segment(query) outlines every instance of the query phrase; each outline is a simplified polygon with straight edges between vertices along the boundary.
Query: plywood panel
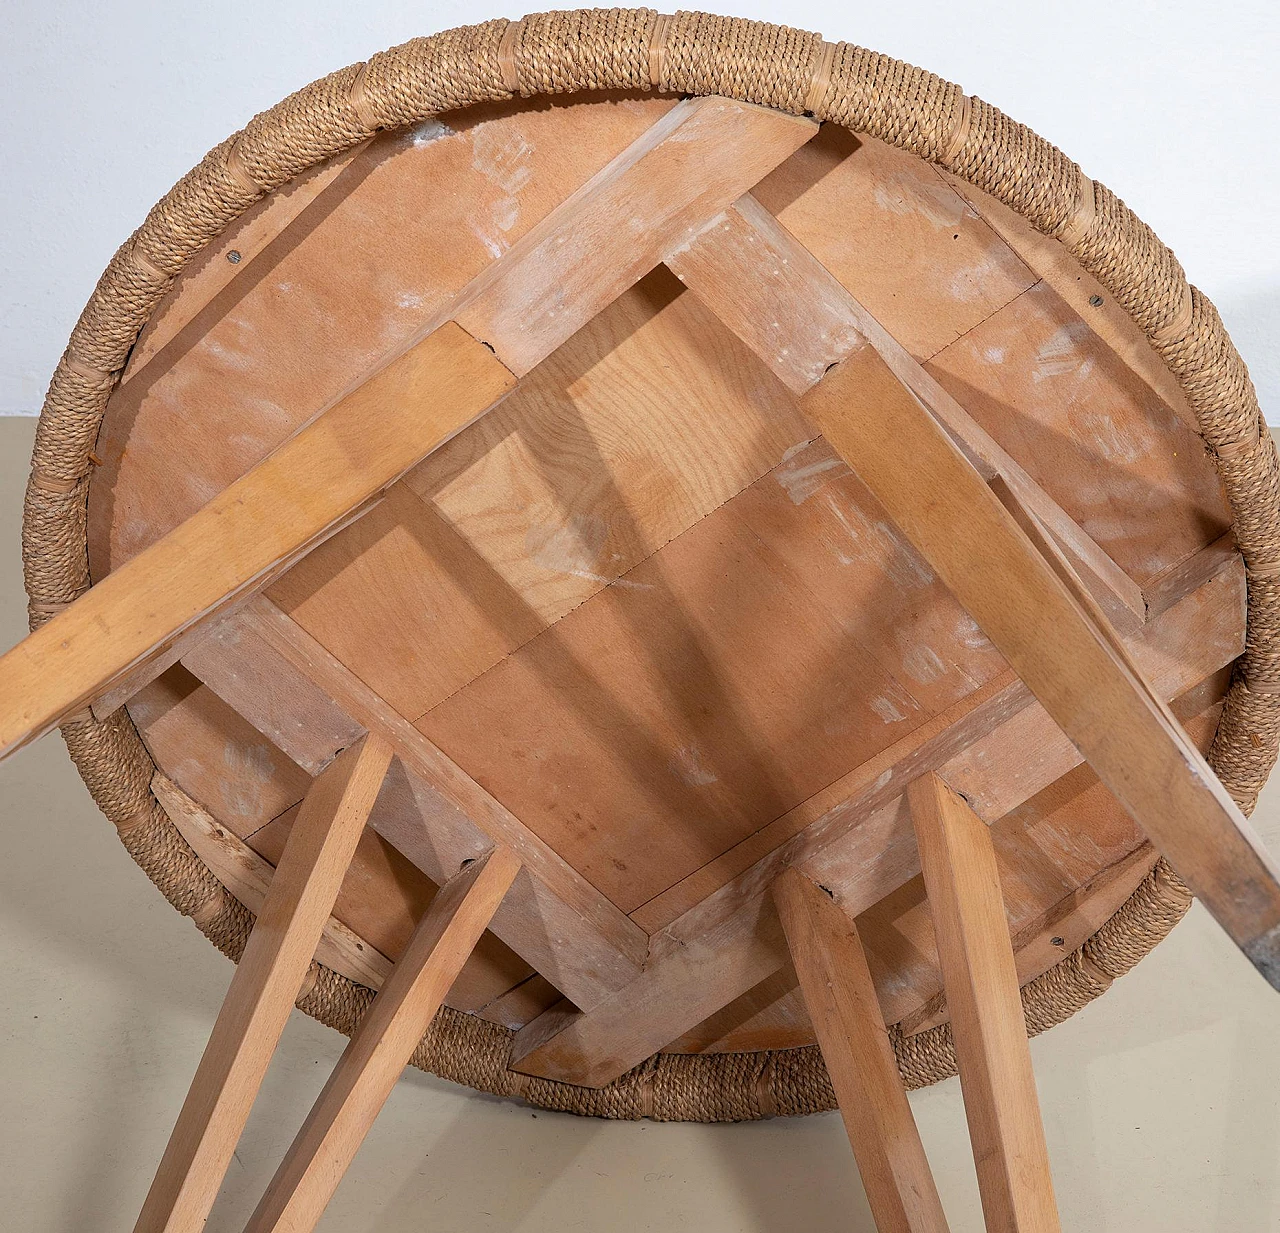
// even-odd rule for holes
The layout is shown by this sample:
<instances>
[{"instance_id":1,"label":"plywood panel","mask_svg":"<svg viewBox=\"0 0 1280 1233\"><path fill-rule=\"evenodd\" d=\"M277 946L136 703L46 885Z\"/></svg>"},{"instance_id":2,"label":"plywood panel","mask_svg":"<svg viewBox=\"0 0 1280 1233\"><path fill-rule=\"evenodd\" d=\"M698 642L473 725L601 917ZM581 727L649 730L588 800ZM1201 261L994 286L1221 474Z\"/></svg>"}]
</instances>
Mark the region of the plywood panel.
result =
<instances>
[{"instance_id":1,"label":"plywood panel","mask_svg":"<svg viewBox=\"0 0 1280 1233\"><path fill-rule=\"evenodd\" d=\"M448 298L669 109L673 99L621 97L606 101L553 100L532 109L518 103L473 109L382 135L355 158L330 192L327 212L281 234L218 291L198 322L114 394L97 450L104 463L92 487L92 561L96 576L115 566L188 516L344 390L356 375L422 327ZM172 294L184 295L185 282L203 278L199 267Z\"/></svg>"},{"instance_id":2,"label":"plywood panel","mask_svg":"<svg viewBox=\"0 0 1280 1233\"><path fill-rule=\"evenodd\" d=\"M238 837L246 838L302 799L312 778L183 667L174 666L138 694L128 705L129 714L157 765L188 794Z\"/></svg>"},{"instance_id":3,"label":"plywood panel","mask_svg":"<svg viewBox=\"0 0 1280 1233\"><path fill-rule=\"evenodd\" d=\"M1121 567L1143 585L1225 532L1231 524L1219 483L1201 443L1178 413L1170 408L1049 288L1041 284L935 357L927 367L972 416L1003 445Z\"/></svg>"},{"instance_id":4,"label":"plywood panel","mask_svg":"<svg viewBox=\"0 0 1280 1233\"><path fill-rule=\"evenodd\" d=\"M758 186L753 193L918 360L934 355L1032 285L1037 277L979 216L977 211L926 163L875 140L825 124L819 136Z\"/></svg>"},{"instance_id":5,"label":"plywood panel","mask_svg":"<svg viewBox=\"0 0 1280 1233\"><path fill-rule=\"evenodd\" d=\"M316 551L269 592L274 600L406 716L416 718L752 482L811 433L789 393L664 270L625 294L540 367L507 402L424 463L379 509Z\"/></svg>"},{"instance_id":6,"label":"plywood panel","mask_svg":"<svg viewBox=\"0 0 1280 1233\"><path fill-rule=\"evenodd\" d=\"M819 443L791 455L749 489L420 720L419 727L571 861L620 907L631 911L907 732L929 714L1001 672L1002 661L889 526L858 480Z\"/></svg>"},{"instance_id":7,"label":"plywood panel","mask_svg":"<svg viewBox=\"0 0 1280 1233\"><path fill-rule=\"evenodd\" d=\"M371 828L365 828L333 909L334 916L392 960L399 958L420 919L436 895L437 888ZM448 1005L475 1013L533 975L532 969L491 933L485 933L446 999ZM249 838L249 846L274 864L278 860L298 811L295 807Z\"/></svg>"}]
</instances>

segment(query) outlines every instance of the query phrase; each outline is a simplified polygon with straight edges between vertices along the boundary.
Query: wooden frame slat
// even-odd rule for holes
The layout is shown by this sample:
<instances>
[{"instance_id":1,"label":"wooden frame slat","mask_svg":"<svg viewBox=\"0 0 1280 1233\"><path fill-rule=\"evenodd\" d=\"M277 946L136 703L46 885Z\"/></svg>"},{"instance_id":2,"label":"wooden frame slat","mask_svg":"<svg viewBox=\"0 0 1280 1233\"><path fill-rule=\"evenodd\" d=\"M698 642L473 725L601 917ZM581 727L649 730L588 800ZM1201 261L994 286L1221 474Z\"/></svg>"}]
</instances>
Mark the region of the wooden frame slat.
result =
<instances>
[{"instance_id":1,"label":"wooden frame slat","mask_svg":"<svg viewBox=\"0 0 1280 1233\"><path fill-rule=\"evenodd\" d=\"M165 654L177 638L213 620L331 533L332 529L511 391L513 384L640 277L813 136L818 126L810 120L710 95L679 104L481 273L416 338L188 520L125 564L0 659L0 758L120 685L138 689L173 659Z\"/></svg>"},{"instance_id":2,"label":"wooden frame slat","mask_svg":"<svg viewBox=\"0 0 1280 1233\"><path fill-rule=\"evenodd\" d=\"M388 981L369 1007L246 1227L246 1233L267 1233L272 1230L306 1233L314 1227L366 1135L520 868L520 861L509 849L499 848L473 862L444 885L423 916Z\"/></svg>"},{"instance_id":3,"label":"wooden frame slat","mask_svg":"<svg viewBox=\"0 0 1280 1233\"><path fill-rule=\"evenodd\" d=\"M947 1233L948 1226L881 1013L872 978L856 926L818 886L794 868L785 870L773 885L772 892L804 998L837 1099L878 1233Z\"/></svg>"},{"instance_id":4,"label":"wooden frame slat","mask_svg":"<svg viewBox=\"0 0 1280 1233\"><path fill-rule=\"evenodd\" d=\"M515 380L488 348L448 322L319 416L180 526L107 576L77 601L0 658L0 757L29 742L163 653L173 641L200 623L208 623L329 534L329 530L514 388Z\"/></svg>"},{"instance_id":5,"label":"wooden frame slat","mask_svg":"<svg viewBox=\"0 0 1280 1233\"><path fill-rule=\"evenodd\" d=\"M274 866L212 817L164 774L157 771L152 780L152 791L179 832L228 892L257 916L261 914L276 871ZM363 940L332 915L324 924L314 959L369 988L379 989L394 965L391 959Z\"/></svg>"},{"instance_id":6,"label":"wooden frame slat","mask_svg":"<svg viewBox=\"0 0 1280 1233\"><path fill-rule=\"evenodd\" d=\"M439 885L463 864L496 844L512 848L526 865L492 922L492 931L579 1007L593 1007L635 978L648 950L648 936L545 843L267 598L259 596L213 637L208 653L185 661L214 692L223 693L266 736L288 732L288 746L305 745L308 758L319 762L331 755L328 734L350 723L359 731L374 731L391 745L398 759L385 788L398 794L375 807L369 824ZM276 681L277 693L251 688L253 680Z\"/></svg>"},{"instance_id":7,"label":"wooden frame slat","mask_svg":"<svg viewBox=\"0 0 1280 1233\"><path fill-rule=\"evenodd\" d=\"M1057 1233L1060 1228L1013 954L990 831L944 781L933 774L913 782L908 792L949 1007L963 1095L987 1229L1014 1233Z\"/></svg>"},{"instance_id":8,"label":"wooden frame slat","mask_svg":"<svg viewBox=\"0 0 1280 1233\"><path fill-rule=\"evenodd\" d=\"M644 973L586 1015L549 1012L517 1034L511 1065L522 1072L589 1085L603 1085L688 1031L783 966L786 952L761 902L781 870L792 864L832 891L845 914L854 917L919 873L918 854L904 794L910 781L934 770L951 780L963 775L990 782L983 817L990 824L1080 763L1080 755L1019 681L993 688L971 713L958 720L948 715L851 774L779 821L791 829L783 836L766 827L735 875L694 891L695 904L655 931ZM1239 556L1216 544L1197 565L1181 572L1143 630L1125 643L1163 696L1175 697L1228 664L1243 650L1244 575ZM703 939L719 956L721 976L714 982L696 978ZM1003 779L993 771L1011 767Z\"/></svg>"},{"instance_id":9,"label":"wooden frame slat","mask_svg":"<svg viewBox=\"0 0 1280 1233\"><path fill-rule=\"evenodd\" d=\"M338 758L313 786L303 804L243 954L135 1228L135 1233L187 1233L203 1227L257 1092L316 950L356 845L390 763L392 748L377 736L370 736Z\"/></svg>"}]
</instances>

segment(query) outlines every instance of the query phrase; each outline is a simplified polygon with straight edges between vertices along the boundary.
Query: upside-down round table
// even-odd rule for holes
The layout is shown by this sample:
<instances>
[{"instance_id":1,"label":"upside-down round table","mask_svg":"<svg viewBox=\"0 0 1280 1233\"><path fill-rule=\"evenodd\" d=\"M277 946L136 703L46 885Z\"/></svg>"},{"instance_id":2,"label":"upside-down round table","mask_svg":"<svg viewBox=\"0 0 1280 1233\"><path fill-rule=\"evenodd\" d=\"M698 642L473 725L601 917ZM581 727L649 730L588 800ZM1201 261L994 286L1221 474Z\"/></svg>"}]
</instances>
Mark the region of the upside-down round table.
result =
<instances>
[{"instance_id":1,"label":"upside-down round table","mask_svg":"<svg viewBox=\"0 0 1280 1233\"><path fill-rule=\"evenodd\" d=\"M1280 876L1244 821L1276 757L1280 691L1280 504L1276 454L1244 367L1213 308L1147 226L1059 151L957 85L870 51L778 25L638 9L547 13L419 38L303 88L210 152L153 210L105 271L55 372L38 430L22 540L34 633L0 661L0 749L7 753L56 726L127 850L166 897L239 966L137 1229L191 1231L203 1225L288 1012L295 1005L353 1037L249 1227L310 1229L406 1063L477 1088L586 1116L731 1121L840 1108L881 1230L946 1228L904 1091L960 1072L988 1227L1038 1231L1058 1226L1026 1041L1101 994L1170 930L1196 893L1271 983L1280 985Z\"/></svg>"}]
</instances>

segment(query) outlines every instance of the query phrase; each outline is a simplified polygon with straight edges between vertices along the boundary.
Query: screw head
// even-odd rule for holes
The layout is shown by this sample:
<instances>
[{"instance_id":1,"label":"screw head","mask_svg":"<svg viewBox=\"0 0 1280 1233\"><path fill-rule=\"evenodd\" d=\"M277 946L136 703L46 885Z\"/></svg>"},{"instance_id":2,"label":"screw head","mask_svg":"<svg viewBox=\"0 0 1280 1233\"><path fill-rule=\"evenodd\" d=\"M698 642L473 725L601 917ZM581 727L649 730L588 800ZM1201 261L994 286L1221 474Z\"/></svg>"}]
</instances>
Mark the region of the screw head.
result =
<instances>
[{"instance_id":1,"label":"screw head","mask_svg":"<svg viewBox=\"0 0 1280 1233\"><path fill-rule=\"evenodd\" d=\"M1104 301L1102 296L1095 294L1090 297L1089 302L1092 307L1101 307Z\"/></svg>"},{"instance_id":2,"label":"screw head","mask_svg":"<svg viewBox=\"0 0 1280 1233\"><path fill-rule=\"evenodd\" d=\"M1051 944L1057 947L1062 947L1065 943L1065 938L1058 936L1051 938Z\"/></svg>"},{"instance_id":3,"label":"screw head","mask_svg":"<svg viewBox=\"0 0 1280 1233\"><path fill-rule=\"evenodd\" d=\"M230 250L227 254L226 260L232 264L238 264L242 258L241 253L237 250Z\"/></svg>"}]
</instances>

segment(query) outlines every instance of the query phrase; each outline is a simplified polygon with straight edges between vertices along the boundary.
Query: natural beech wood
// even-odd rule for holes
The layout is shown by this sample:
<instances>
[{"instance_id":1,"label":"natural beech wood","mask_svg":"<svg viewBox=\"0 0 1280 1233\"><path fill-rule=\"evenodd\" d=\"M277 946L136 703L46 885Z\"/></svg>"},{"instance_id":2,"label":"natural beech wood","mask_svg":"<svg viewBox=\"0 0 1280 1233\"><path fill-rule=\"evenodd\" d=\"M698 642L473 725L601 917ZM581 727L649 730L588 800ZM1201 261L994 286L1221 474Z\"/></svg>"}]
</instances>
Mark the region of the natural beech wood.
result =
<instances>
[{"instance_id":1,"label":"natural beech wood","mask_svg":"<svg viewBox=\"0 0 1280 1233\"><path fill-rule=\"evenodd\" d=\"M819 887L795 869L788 869L773 883L772 892L804 998L837 1099L878 1233L945 1233L948 1227L877 1000L876 991L856 926Z\"/></svg>"},{"instance_id":2,"label":"natural beech wood","mask_svg":"<svg viewBox=\"0 0 1280 1233\"><path fill-rule=\"evenodd\" d=\"M1269 981L1280 988L1280 871L1203 758L1162 703L1115 649L1112 635L1103 632L932 415L869 345L842 361L806 399L806 406L835 448L853 465L889 513L1104 781Z\"/></svg>"},{"instance_id":3,"label":"natural beech wood","mask_svg":"<svg viewBox=\"0 0 1280 1233\"><path fill-rule=\"evenodd\" d=\"M911 867L914 847L909 824L900 815L898 803L910 779L936 769L951 782L962 776L983 794L978 813L992 823L1078 765L1082 759L1022 683L1005 678L976 693L971 704L947 711L819 793L711 868L653 911L636 915L656 935L675 928L682 937L712 926L771 881L785 864L815 862L831 849L822 884L865 885L859 899L882 887L869 904L898 886L896 869ZM1158 691L1166 698L1177 698L1236 658L1243 649L1242 617L1245 594L1244 568L1237 554L1217 544L1163 592L1143 633L1127 641L1130 650ZM862 842L876 831L880 840ZM842 871L846 855L851 873Z\"/></svg>"},{"instance_id":4,"label":"natural beech wood","mask_svg":"<svg viewBox=\"0 0 1280 1233\"><path fill-rule=\"evenodd\" d=\"M778 969L786 955L761 903L781 869L793 864L833 892L840 907L852 919L919 873L918 854L904 794L911 781L930 772L984 774L996 783L989 822L1016 807L1078 764L1081 758L1020 682L996 682L975 708L944 715L812 799L736 859L742 871L726 880L722 874L689 892L695 903L653 933L651 960L640 977L587 1014L548 1013L525 1028L515 1039L516 1070L593 1086L606 1083L689 1030ZM1238 556L1217 544L1202 562L1171 579L1149 624L1126 644L1159 691L1166 697L1179 695L1235 658L1242 649L1243 571Z\"/></svg>"},{"instance_id":5,"label":"natural beech wood","mask_svg":"<svg viewBox=\"0 0 1280 1233\"><path fill-rule=\"evenodd\" d=\"M372 735L339 757L311 788L270 885L263 907L248 941L138 1221L134 1233L190 1233L201 1228L211 1208L258 1089L318 945L352 855L393 756L389 744Z\"/></svg>"},{"instance_id":6,"label":"natural beech wood","mask_svg":"<svg viewBox=\"0 0 1280 1233\"><path fill-rule=\"evenodd\" d=\"M0 756L35 739L153 657L198 622L207 622L311 545L431 451L504 396L515 384L510 372L460 327L448 322L338 402L178 528L108 576L66 610L0 658Z\"/></svg>"},{"instance_id":7,"label":"natural beech wood","mask_svg":"<svg viewBox=\"0 0 1280 1233\"><path fill-rule=\"evenodd\" d=\"M269 734L283 726L291 732L320 734L338 725L340 715L362 730L376 731L394 750L408 777L405 787L417 810L375 810L369 823L437 883L497 842L514 850L526 866L492 922L493 932L579 1006L593 1006L635 978L647 949L647 935L607 901L566 862L265 597L258 597L234 619L234 630L220 636L219 651L200 664L214 690L233 692L244 716ZM243 682L261 677L280 682L279 695L239 687ZM280 712L277 698L291 698L298 710ZM309 745L309 757L324 758L324 743Z\"/></svg>"},{"instance_id":8,"label":"natural beech wood","mask_svg":"<svg viewBox=\"0 0 1280 1233\"><path fill-rule=\"evenodd\" d=\"M499 848L473 862L444 885L424 915L386 984L369 1007L246 1227L246 1233L267 1233L274 1230L306 1233L314 1227L376 1117L521 866L518 858L509 849Z\"/></svg>"},{"instance_id":9,"label":"natural beech wood","mask_svg":"<svg viewBox=\"0 0 1280 1233\"><path fill-rule=\"evenodd\" d=\"M672 269L795 393L803 395L817 384L827 370L869 341L900 381L923 399L986 480L1000 474L1014 495L1033 512L1063 549L1084 583L1121 634L1134 632L1146 618L1141 590L1047 493L1007 454L873 316L753 197L748 194L667 261Z\"/></svg>"},{"instance_id":10,"label":"natural beech wood","mask_svg":"<svg viewBox=\"0 0 1280 1233\"><path fill-rule=\"evenodd\" d=\"M1013 954L989 829L944 781L933 775L915 781L908 792L951 1018L960 1078L987 1228L1018 1233L1057 1233L1059 1224Z\"/></svg>"},{"instance_id":11,"label":"natural beech wood","mask_svg":"<svg viewBox=\"0 0 1280 1233\"><path fill-rule=\"evenodd\" d=\"M162 773L157 771L152 780L152 791L179 832L224 887L241 903L256 915L261 913L275 873L275 867L224 827ZM360 938L332 914L325 923L315 954L316 960L357 982L371 988L379 989L394 965L389 958Z\"/></svg>"},{"instance_id":12,"label":"natural beech wood","mask_svg":"<svg viewBox=\"0 0 1280 1233\"><path fill-rule=\"evenodd\" d=\"M284 556L253 582L252 588L241 590L234 598L211 609L209 618L197 621L116 678L110 688L94 699L90 708L96 719L103 721L174 664L190 656L200 656L211 635L228 622L258 592L286 573L303 556L311 552L352 524L365 516L381 502L381 496L374 496L320 532L300 549ZM299 764L317 774L324 763L314 764L298 757ZM345 747L353 738L349 736L336 747ZM268 683L258 682L254 684L270 687ZM281 733L282 740L288 740L287 734Z\"/></svg>"},{"instance_id":13,"label":"natural beech wood","mask_svg":"<svg viewBox=\"0 0 1280 1233\"><path fill-rule=\"evenodd\" d=\"M1200 425L1172 371L1135 328L1127 312L1106 287L1080 265L1063 242L1028 225L1021 215L954 174L932 164L930 169L967 202L1044 285L1063 300L1094 335L1168 407L1178 414L1191 432L1200 436Z\"/></svg>"}]
</instances>

